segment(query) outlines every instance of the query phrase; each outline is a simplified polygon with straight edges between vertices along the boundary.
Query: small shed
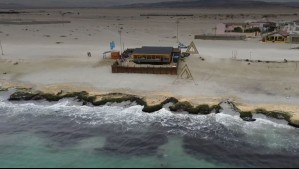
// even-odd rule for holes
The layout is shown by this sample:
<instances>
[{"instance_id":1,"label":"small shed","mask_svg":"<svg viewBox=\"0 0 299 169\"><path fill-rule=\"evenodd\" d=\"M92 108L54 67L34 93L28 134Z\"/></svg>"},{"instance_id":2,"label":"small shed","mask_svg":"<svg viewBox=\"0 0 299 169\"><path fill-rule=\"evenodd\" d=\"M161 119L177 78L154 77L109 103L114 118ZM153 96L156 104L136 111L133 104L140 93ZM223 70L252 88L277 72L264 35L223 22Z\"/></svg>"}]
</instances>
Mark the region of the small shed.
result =
<instances>
[{"instance_id":1,"label":"small shed","mask_svg":"<svg viewBox=\"0 0 299 169\"><path fill-rule=\"evenodd\" d=\"M111 59L112 59L116 60L121 58L121 56L120 51L107 51L103 53L103 59L106 59L108 54L110 54Z\"/></svg>"}]
</instances>

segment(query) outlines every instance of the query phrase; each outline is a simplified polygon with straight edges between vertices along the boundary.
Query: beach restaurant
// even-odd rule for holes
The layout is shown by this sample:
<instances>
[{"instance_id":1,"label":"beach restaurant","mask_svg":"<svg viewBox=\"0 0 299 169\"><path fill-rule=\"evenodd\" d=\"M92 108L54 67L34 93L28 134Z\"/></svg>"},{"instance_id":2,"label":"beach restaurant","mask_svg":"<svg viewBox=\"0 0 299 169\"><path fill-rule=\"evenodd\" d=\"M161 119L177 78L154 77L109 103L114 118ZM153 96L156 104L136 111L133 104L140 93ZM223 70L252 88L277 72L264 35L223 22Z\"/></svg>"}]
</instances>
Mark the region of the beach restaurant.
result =
<instances>
[{"instance_id":1,"label":"beach restaurant","mask_svg":"<svg viewBox=\"0 0 299 169\"><path fill-rule=\"evenodd\" d=\"M133 49L135 50L134 51L132 55L133 59L134 62L138 64L170 64L173 60L175 56L180 55L181 52L180 49L175 48L171 47L153 47L143 46L145 47Z\"/></svg>"}]
</instances>

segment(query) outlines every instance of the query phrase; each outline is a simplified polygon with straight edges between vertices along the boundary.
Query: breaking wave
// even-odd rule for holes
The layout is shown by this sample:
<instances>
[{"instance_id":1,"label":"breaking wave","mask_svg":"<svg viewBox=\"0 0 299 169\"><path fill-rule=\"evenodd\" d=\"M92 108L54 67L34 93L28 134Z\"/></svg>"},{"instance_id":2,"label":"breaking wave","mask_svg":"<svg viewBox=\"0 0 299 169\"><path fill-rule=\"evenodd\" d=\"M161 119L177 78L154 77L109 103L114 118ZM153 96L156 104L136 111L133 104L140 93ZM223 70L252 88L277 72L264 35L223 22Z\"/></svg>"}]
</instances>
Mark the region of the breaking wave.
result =
<instances>
[{"instance_id":1,"label":"breaking wave","mask_svg":"<svg viewBox=\"0 0 299 169\"><path fill-rule=\"evenodd\" d=\"M168 143L169 139L173 136L182 138L182 146L185 152L191 156L209 161L248 167L264 166L281 166L285 167L296 166L299 162L289 160L299 157L299 144L297 141L299 137L298 130L284 123L279 123L266 118L259 118L254 122L245 122L237 115L226 114L226 110L219 114L199 115L182 114L174 113L165 108L151 114L142 112L142 106L134 105L128 107L118 106L103 106L99 107L87 106L80 106L70 100L65 99L55 103L31 102L23 102L19 103L9 102L0 99L0 133L13 134L17 132L32 131L40 136L48 138L57 144L57 146L69 146L77 144L82 140L100 135L106 137L105 146L96 148L95 151L100 153L125 154L128 156L154 155L159 153L159 147ZM283 163L283 161L288 161L288 163Z\"/></svg>"}]
</instances>

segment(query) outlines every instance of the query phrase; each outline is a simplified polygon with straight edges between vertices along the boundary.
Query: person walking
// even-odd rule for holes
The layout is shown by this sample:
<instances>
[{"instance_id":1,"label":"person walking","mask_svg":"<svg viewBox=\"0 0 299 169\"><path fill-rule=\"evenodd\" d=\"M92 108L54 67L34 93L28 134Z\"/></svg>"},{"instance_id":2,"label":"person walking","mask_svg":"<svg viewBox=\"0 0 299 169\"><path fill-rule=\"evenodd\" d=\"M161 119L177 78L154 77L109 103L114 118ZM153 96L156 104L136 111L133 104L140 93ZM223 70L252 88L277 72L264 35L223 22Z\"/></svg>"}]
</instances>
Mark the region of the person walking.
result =
<instances>
[{"instance_id":1,"label":"person walking","mask_svg":"<svg viewBox=\"0 0 299 169\"><path fill-rule=\"evenodd\" d=\"M88 52L87 55L89 57L91 57L91 52Z\"/></svg>"}]
</instances>

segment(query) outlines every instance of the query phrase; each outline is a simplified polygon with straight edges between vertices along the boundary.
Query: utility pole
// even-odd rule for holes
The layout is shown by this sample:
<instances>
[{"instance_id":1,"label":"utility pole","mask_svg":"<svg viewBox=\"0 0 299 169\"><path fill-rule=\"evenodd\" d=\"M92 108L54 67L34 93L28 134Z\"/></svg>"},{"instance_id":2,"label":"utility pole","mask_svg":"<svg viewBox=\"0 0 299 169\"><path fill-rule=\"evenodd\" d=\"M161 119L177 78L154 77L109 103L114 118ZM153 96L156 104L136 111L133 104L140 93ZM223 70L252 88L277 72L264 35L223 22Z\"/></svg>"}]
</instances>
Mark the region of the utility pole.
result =
<instances>
[{"instance_id":1,"label":"utility pole","mask_svg":"<svg viewBox=\"0 0 299 169\"><path fill-rule=\"evenodd\" d=\"M212 29L214 32L215 37L217 33L217 27L213 27Z\"/></svg>"},{"instance_id":2,"label":"utility pole","mask_svg":"<svg viewBox=\"0 0 299 169\"><path fill-rule=\"evenodd\" d=\"M120 50L121 54L123 50L122 48L123 44L122 43L122 29L124 28L121 27L118 32L119 32L120 38Z\"/></svg>"},{"instance_id":3,"label":"utility pole","mask_svg":"<svg viewBox=\"0 0 299 169\"><path fill-rule=\"evenodd\" d=\"M0 45L2 57L4 54L2 44L0 39Z\"/></svg>"},{"instance_id":4,"label":"utility pole","mask_svg":"<svg viewBox=\"0 0 299 169\"><path fill-rule=\"evenodd\" d=\"M176 20L177 28L177 43L179 43L179 23L180 23L179 19Z\"/></svg>"}]
</instances>

